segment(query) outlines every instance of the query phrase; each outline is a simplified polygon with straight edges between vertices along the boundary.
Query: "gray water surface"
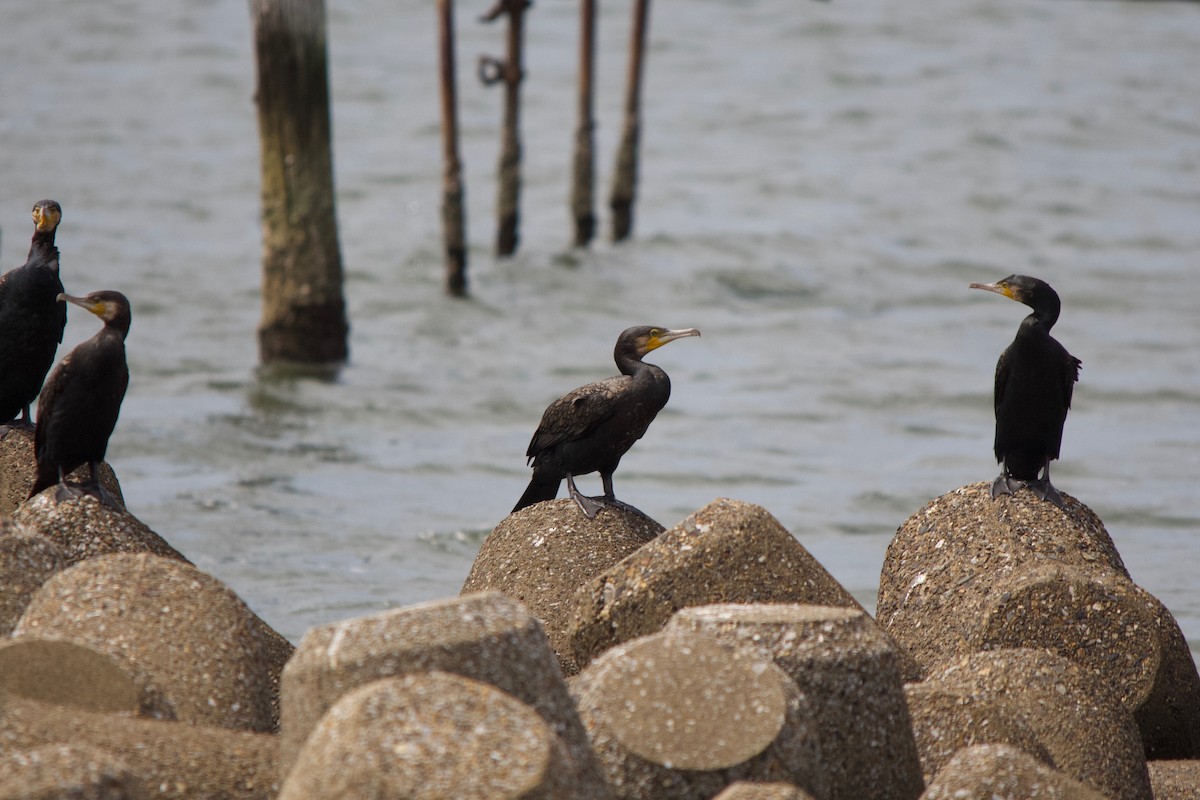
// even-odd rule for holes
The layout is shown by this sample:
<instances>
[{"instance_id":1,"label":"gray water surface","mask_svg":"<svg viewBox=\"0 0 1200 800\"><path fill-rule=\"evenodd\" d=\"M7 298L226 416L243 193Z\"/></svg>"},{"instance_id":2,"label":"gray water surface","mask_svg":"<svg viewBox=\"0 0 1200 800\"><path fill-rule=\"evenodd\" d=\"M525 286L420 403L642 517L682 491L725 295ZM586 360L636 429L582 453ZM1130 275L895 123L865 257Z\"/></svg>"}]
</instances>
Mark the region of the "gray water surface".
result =
<instances>
[{"instance_id":1,"label":"gray water surface","mask_svg":"<svg viewBox=\"0 0 1200 800\"><path fill-rule=\"evenodd\" d=\"M60 1L0 9L0 258L6 270L23 263L33 201L52 196L65 207L59 242L67 290L121 289L132 299L131 388L109 451L131 511L295 640L311 625L457 593L482 538L509 510L529 479L522 453L546 403L579 384L612 374L611 347L623 327L644 322L704 331L653 354L673 378L673 400L616 473L617 494L668 526L721 495L763 504L870 608L890 534L926 501L968 482L993 478L991 372L1026 309L966 286L1020 271L1050 280L1065 300L1056 335L1084 364L1054 481L1100 513L1136 581L1167 603L1197 647L1200 443L1200 91L1200 5L1052 0L799 3L795 0L655 0L651 25L641 185L634 242L571 251L568 205L577 3L541 2L528 15L522 251L510 261L490 256L500 95L472 80L477 55L501 53L503 29L474 22L483 7L459 3L461 101L468 191L472 298L456 302L441 295L440 160L432 3L329 3L338 201L352 330L352 361L333 381L256 372L259 270L258 161L249 15L244 1L87 3ZM603 200L617 140L628 5L602 4L598 147ZM95 332L97 321L73 312L64 349Z\"/></svg>"}]
</instances>

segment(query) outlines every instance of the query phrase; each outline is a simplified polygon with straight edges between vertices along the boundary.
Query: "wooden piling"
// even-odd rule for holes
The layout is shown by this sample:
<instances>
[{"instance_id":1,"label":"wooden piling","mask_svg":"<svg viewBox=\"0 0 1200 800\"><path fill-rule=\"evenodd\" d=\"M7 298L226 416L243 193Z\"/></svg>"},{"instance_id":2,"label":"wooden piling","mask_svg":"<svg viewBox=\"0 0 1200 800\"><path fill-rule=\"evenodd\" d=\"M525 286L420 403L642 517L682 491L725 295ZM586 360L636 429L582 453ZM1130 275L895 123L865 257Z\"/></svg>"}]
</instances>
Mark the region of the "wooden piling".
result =
<instances>
[{"instance_id":1,"label":"wooden piling","mask_svg":"<svg viewBox=\"0 0 1200 800\"><path fill-rule=\"evenodd\" d=\"M487 85L503 82L505 89L502 138L499 166L497 254L503 256L512 255L516 251L519 240L519 211L521 146L519 126L520 98L520 84L523 78L523 27L524 15L529 5L528 0L497 0L496 4L482 17L482 21L490 22L506 14L509 22L506 38L506 55L503 61L487 57L480 58L479 74L482 81Z\"/></svg>"},{"instance_id":2,"label":"wooden piling","mask_svg":"<svg viewBox=\"0 0 1200 800\"><path fill-rule=\"evenodd\" d=\"M456 85L454 9L454 0L438 0L439 24L441 107L443 143L443 195L442 212L445 243L445 291L452 296L465 296L467 292L467 257L465 245L465 217L464 192L459 144Z\"/></svg>"},{"instance_id":3,"label":"wooden piling","mask_svg":"<svg viewBox=\"0 0 1200 800\"><path fill-rule=\"evenodd\" d=\"M342 267L335 212L324 0L250 0L256 50L257 84L256 92L261 150L263 249L263 312L258 335L261 362L335 363L348 357L348 327L342 285Z\"/></svg>"},{"instance_id":4,"label":"wooden piling","mask_svg":"<svg viewBox=\"0 0 1200 800\"><path fill-rule=\"evenodd\" d=\"M578 104L578 123L576 131L571 206L574 223L574 246L586 247L593 237L596 219L593 208L594 158L594 139L593 90L595 27L595 0L581 0L580 21Z\"/></svg>"},{"instance_id":5,"label":"wooden piling","mask_svg":"<svg viewBox=\"0 0 1200 800\"><path fill-rule=\"evenodd\" d=\"M648 22L650 0L634 0L633 22L631 34L622 137L618 151L609 203L613 216L612 241L622 241L631 235L633 224L633 207L635 200L638 169L638 146L640 138L640 98L643 70L646 33Z\"/></svg>"}]
</instances>

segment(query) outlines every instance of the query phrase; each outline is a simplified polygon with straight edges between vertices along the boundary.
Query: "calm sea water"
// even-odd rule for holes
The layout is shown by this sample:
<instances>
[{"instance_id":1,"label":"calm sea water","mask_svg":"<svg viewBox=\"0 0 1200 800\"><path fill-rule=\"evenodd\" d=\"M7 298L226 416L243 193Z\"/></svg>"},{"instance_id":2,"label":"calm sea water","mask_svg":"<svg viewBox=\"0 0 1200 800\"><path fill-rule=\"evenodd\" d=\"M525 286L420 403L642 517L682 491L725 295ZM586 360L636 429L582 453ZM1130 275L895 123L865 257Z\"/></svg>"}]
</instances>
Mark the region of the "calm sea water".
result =
<instances>
[{"instance_id":1,"label":"calm sea water","mask_svg":"<svg viewBox=\"0 0 1200 800\"><path fill-rule=\"evenodd\" d=\"M1195 648L1200 641L1200 368L1200 92L1200 5L1054 0L799 3L794 0L655 0L651 25L641 189L634 242L571 251L568 200L577 4L540 2L528 16L522 251L510 261L491 257L500 94L473 81L476 56L501 53L503 29L474 21L484 7L459 3L461 80L473 296L454 302L440 293L440 159L432 2L329 3L338 201L352 330L352 361L334 381L259 375L255 368L260 258L257 146L249 13L241 0L53 2L0 9L0 258L7 269L24 261L32 201L52 196L65 206L59 240L68 290L122 289L135 306L129 346L133 380L109 453L132 511L295 640L311 625L457 593L482 538L506 514L528 480L522 453L546 403L576 385L614 373L610 351L620 329L641 323L699 327L704 333L653 354L673 378L673 400L616 473L617 494L669 526L720 495L763 504L870 608L890 534L928 500L968 482L993 478L991 373L1025 309L966 287L1019 271L1049 279L1065 300L1056 335L1084 364L1054 481L1100 513L1136 580L1173 609ZM628 4L604 3L601 24L598 160L604 198L619 130ZM92 334L96 321L72 315L67 346Z\"/></svg>"}]
</instances>

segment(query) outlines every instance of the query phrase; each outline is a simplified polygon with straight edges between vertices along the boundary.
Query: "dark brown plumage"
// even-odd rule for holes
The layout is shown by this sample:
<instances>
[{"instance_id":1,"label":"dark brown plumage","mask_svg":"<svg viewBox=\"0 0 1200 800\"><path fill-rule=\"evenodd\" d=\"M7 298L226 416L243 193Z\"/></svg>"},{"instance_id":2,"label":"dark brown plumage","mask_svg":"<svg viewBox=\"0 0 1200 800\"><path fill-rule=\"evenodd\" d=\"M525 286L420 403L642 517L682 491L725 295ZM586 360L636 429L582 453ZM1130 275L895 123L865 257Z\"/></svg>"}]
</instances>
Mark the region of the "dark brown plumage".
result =
<instances>
[{"instance_id":1,"label":"dark brown plumage","mask_svg":"<svg viewBox=\"0 0 1200 800\"><path fill-rule=\"evenodd\" d=\"M26 263L0 277L0 424L12 423L20 414L22 424L31 425L29 410L52 364L66 324L66 306L57 299L63 288L59 275L59 254L55 244L56 229L61 218L61 207L54 200L43 200L34 205L32 213L35 229Z\"/></svg>"},{"instance_id":2,"label":"dark brown plumage","mask_svg":"<svg viewBox=\"0 0 1200 800\"><path fill-rule=\"evenodd\" d=\"M1034 311L1022 321L1013 343L1000 355L995 372L994 405L996 422L994 448L996 458L1003 465L1000 476L993 482L992 495L1010 494L1024 487L1030 488L1038 497L1063 507L1062 497L1050 482L1049 461L1059 458L1063 429L1081 363L1049 334L1060 313L1061 303L1058 294L1043 280L1021 275L1011 275L993 284L972 283L970 287L998 293L1029 306Z\"/></svg>"},{"instance_id":3,"label":"dark brown plumage","mask_svg":"<svg viewBox=\"0 0 1200 800\"><path fill-rule=\"evenodd\" d=\"M672 330L651 325L628 328L618 337L613 356L622 374L580 387L558 399L546 409L525 454L533 468L532 479L513 511L556 497L561 481L566 478L570 495L589 518L594 516L603 504L619 504L614 495L612 478L621 458L644 433L670 397L670 380L661 368L641 361L647 353L675 339L701 335L697 329ZM582 496L574 485L574 476L600 471L604 493L599 499Z\"/></svg>"},{"instance_id":4,"label":"dark brown plumage","mask_svg":"<svg viewBox=\"0 0 1200 800\"><path fill-rule=\"evenodd\" d=\"M91 338L77 345L57 366L46 382L38 402L35 441L37 476L30 497L57 483L60 487L58 497L75 493L65 485L64 476L85 463L90 466L90 481L83 487L111 504L111 500L99 485L98 465L105 455L108 441L115 426L129 379L124 343L131 321L130 306L124 295L114 291L98 291L81 298L62 294L60 298L86 309L104 321L104 327Z\"/></svg>"}]
</instances>

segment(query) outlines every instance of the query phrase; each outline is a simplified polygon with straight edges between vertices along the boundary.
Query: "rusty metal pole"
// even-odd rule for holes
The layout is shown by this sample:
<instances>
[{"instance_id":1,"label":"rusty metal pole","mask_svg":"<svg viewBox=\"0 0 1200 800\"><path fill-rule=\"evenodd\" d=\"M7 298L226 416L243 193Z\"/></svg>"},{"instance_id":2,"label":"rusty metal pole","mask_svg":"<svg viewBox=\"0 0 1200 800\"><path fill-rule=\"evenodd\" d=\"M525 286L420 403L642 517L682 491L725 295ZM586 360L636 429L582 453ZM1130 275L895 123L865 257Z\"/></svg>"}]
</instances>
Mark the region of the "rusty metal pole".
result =
<instances>
[{"instance_id":1,"label":"rusty metal pole","mask_svg":"<svg viewBox=\"0 0 1200 800\"><path fill-rule=\"evenodd\" d=\"M443 143L443 196L442 211L445 245L445 291L452 296L463 297L467 292L467 257L465 243L465 231L466 227L464 197L465 189L462 179L462 163L460 158L456 86L454 8L454 0L438 0L441 108Z\"/></svg>"},{"instance_id":2,"label":"rusty metal pole","mask_svg":"<svg viewBox=\"0 0 1200 800\"><path fill-rule=\"evenodd\" d=\"M613 214L613 224L612 237L614 241L622 241L630 236L633 225L633 206L635 201L638 170L638 147L640 136L640 98L650 0L634 0L634 7L624 113L624 125L615 168L609 204Z\"/></svg>"},{"instance_id":3,"label":"rusty metal pole","mask_svg":"<svg viewBox=\"0 0 1200 800\"><path fill-rule=\"evenodd\" d=\"M506 56L503 61L488 57L481 57L479 64L479 75L485 86L503 82L505 87L502 139L499 167L497 253L502 256L512 255L516 251L519 239L519 211L521 148L519 124L520 100L520 85L524 76L522 56L524 14L529 5L528 0L500 0L481 19L490 23L506 13L509 22L506 40Z\"/></svg>"},{"instance_id":4,"label":"rusty metal pole","mask_svg":"<svg viewBox=\"0 0 1200 800\"><path fill-rule=\"evenodd\" d=\"M574 226L574 246L586 247L594 236L596 218L593 209L594 157L594 134L593 89L595 30L595 0L581 0L580 25L578 104L578 124L575 136L575 147L571 204Z\"/></svg>"}]
</instances>

